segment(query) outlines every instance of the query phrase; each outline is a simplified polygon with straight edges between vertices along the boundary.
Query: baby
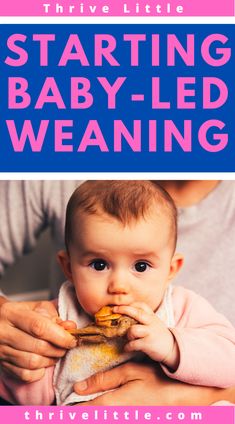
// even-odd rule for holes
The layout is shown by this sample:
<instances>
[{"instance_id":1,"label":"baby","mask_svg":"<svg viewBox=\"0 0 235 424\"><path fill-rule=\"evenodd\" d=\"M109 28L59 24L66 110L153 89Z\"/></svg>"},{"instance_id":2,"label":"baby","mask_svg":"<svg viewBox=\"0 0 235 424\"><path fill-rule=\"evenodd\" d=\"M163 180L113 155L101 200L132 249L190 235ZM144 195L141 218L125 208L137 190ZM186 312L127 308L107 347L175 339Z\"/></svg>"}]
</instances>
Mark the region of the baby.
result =
<instances>
[{"instance_id":1,"label":"baby","mask_svg":"<svg viewBox=\"0 0 235 424\"><path fill-rule=\"evenodd\" d=\"M55 368L49 368L43 379L38 382L27 385L20 383L14 389L18 403L35 404L51 404L56 393L57 404L72 404L90 399L98 395L84 396L77 395L73 390L73 384L96 372L115 366L135 355L138 360L148 357L159 363L167 376L192 384L221 387L228 387L235 384L235 331L230 323L205 300L193 292L181 287L172 287L171 281L182 266L183 256L175 251L177 235L177 217L175 205L169 195L153 181L87 181L77 188L70 199L67 209L65 231L66 251L59 252L58 258L68 281L61 288L58 301L59 315L64 322L73 321L81 328L92 322L94 314L105 305L111 305L114 313L125 314L137 321L129 328L126 339L114 340L96 345L83 343L70 351L58 363Z\"/></svg>"}]
</instances>

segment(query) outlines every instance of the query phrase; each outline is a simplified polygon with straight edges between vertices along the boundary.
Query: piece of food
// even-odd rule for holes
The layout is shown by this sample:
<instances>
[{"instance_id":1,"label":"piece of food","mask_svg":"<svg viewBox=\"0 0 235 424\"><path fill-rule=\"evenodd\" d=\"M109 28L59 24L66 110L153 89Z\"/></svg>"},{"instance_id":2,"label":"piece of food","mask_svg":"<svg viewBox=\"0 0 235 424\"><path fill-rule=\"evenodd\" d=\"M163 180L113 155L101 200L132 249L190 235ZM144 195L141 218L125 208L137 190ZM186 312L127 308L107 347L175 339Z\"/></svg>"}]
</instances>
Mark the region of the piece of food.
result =
<instances>
[{"instance_id":1,"label":"piece of food","mask_svg":"<svg viewBox=\"0 0 235 424\"><path fill-rule=\"evenodd\" d=\"M108 306L103 306L95 315L95 322L97 326L108 327L113 327L118 325L118 320L123 316L119 314L114 314L112 311L112 307Z\"/></svg>"},{"instance_id":2,"label":"piece of food","mask_svg":"<svg viewBox=\"0 0 235 424\"><path fill-rule=\"evenodd\" d=\"M81 329L75 329L69 330L70 334L78 338L78 341L83 341L93 343L102 343L108 339L125 336L128 330L136 321L128 316L117 314L112 313L112 307L108 306L103 306L95 315L95 323Z\"/></svg>"}]
</instances>

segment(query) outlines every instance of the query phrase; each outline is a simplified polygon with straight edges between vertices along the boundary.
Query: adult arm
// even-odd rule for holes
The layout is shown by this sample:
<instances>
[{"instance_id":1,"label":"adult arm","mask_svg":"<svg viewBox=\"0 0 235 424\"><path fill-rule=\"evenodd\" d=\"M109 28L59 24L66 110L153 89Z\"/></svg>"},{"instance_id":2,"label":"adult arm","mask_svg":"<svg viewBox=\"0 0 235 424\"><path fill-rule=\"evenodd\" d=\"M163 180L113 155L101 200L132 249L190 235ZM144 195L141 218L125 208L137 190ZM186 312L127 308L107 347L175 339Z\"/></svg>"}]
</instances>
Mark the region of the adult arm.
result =
<instances>
[{"instance_id":1,"label":"adult arm","mask_svg":"<svg viewBox=\"0 0 235 424\"><path fill-rule=\"evenodd\" d=\"M235 387L224 389L196 386L174 380L167 377L156 363L140 364L129 362L111 370L99 373L94 375L83 382L76 383L74 387L75 391L81 395L85 395L102 391L114 389L114 390L86 403L86 405L103 405L107 406L128 405L156 405L154 406L164 405L168 406L173 405L209 405L214 403L223 399L230 402L235 403Z\"/></svg>"}]
</instances>

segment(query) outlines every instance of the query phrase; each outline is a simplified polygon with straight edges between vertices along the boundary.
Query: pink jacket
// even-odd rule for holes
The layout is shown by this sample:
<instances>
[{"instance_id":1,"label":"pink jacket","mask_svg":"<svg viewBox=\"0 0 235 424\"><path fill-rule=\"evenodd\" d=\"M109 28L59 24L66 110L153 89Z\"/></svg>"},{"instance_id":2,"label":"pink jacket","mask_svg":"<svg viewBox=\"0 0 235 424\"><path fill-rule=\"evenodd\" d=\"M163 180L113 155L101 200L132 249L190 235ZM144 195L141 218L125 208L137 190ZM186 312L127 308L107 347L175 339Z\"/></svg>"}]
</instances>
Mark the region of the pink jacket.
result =
<instances>
[{"instance_id":1,"label":"pink jacket","mask_svg":"<svg viewBox=\"0 0 235 424\"><path fill-rule=\"evenodd\" d=\"M175 287L173 291L172 298L176 326L172 329L180 350L180 362L177 370L173 373L163 366L164 372L170 377L190 384L224 388L235 385L235 330L228 320L222 315L215 311L213 307L204 299L193 292L182 287ZM29 405L49 405L54 401L53 376L54 367L51 367L46 370L45 376L40 380L29 384L25 384L18 381L4 373L2 373L0 381L0 396L14 404Z\"/></svg>"}]
</instances>

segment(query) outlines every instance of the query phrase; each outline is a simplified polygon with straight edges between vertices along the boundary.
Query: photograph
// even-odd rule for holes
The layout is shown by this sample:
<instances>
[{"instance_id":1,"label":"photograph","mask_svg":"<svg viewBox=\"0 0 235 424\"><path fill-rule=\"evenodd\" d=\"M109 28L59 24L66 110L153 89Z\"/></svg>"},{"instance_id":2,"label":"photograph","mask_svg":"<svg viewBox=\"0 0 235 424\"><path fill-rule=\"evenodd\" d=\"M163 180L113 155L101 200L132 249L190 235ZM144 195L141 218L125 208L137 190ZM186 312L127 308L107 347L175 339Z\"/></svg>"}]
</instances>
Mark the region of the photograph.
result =
<instances>
[{"instance_id":1,"label":"photograph","mask_svg":"<svg viewBox=\"0 0 235 424\"><path fill-rule=\"evenodd\" d=\"M235 401L235 349L234 308L235 296L232 284L235 268L233 249L235 241L235 181L226 180L13 180L0 181L1 224L0 231L0 268L2 277L0 305L1 363L0 393L2 405L196 405L230 405Z\"/></svg>"}]
</instances>

